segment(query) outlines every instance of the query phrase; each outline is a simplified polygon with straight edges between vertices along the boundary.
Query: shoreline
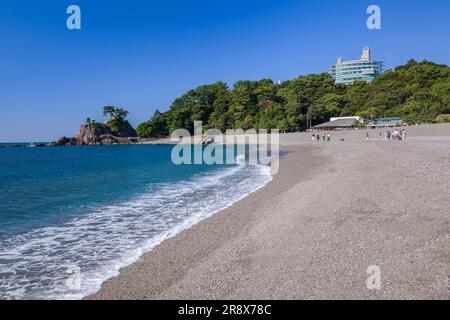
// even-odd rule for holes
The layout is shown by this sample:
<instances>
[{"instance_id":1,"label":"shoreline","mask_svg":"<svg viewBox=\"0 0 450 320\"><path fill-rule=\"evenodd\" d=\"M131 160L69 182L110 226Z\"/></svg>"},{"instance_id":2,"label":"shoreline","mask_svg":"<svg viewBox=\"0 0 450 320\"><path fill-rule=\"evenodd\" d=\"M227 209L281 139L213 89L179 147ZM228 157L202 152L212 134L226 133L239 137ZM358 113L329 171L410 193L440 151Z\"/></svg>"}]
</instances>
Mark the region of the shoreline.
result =
<instances>
[{"instance_id":1,"label":"shoreline","mask_svg":"<svg viewBox=\"0 0 450 320\"><path fill-rule=\"evenodd\" d=\"M192 136L193 137L182 139L179 141L172 141L171 137L151 139L152 141L133 143L117 143L106 145L75 145L53 146L48 145L51 142L32 142L28 141L22 142L0 142L0 146L5 148L22 147L35 147L39 148L56 147L100 147L98 146L105 147L129 145L167 145L172 146L178 144L198 144L202 137ZM349 129L324 131L316 130L314 132L316 134L320 132L329 132L337 137L353 137L359 134L361 138L364 137L365 132L374 133L381 132L387 130L403 129L421 132L431 131L431 135L435 135L435 133L449 128L450 124L439 123L435 124L400 126L385 128L368 129L362 128ZM280 137L300 137L300 142L310 142L309 137L313 132L301 131L303 132L285 133L280 133ZM217 144L226 144L223 139L226 135L225 134L220 136L215 136ZM228 135L227 137L231 139L239 139L242 135ZM258 135L243 135L248 137L253 137ZM304 139L304 136L308 136L308 139ZM190 140L185 142L184 140Z\"/></svg>"},{"instance_id":2,"label":"shoreline","mask_svg":"<svg viewBox=\"0 0 450 320\"><path fill-rule=\"evenodd\" d=\"M443 209L450 205L443 192L424 193L423 188L447 190L450 179L445 180L446 176L435 176L420 185L410 185L421 171L431 169L422 166L423 158L431 157L431 166L443 166L435 159L440 158L441 147L431 152L427 149L431 143L442 144L450 149L450 143L441 139L450 136L450 126L412 129L411 143L376 141L366 141L355 132L344 142L311 145L306 135L283 135L281 150L287 154L280 161L280 172L264 187L161 244L145 254L135 263L121 270L119 276L107 280L98 292L84 299L338 299L445 299L449 297L447 279L450 260L449 220ZM371 291L366 288L366 267L379 264L384 276L382 290ZM391 166L391 156L408 157L402 162L411 162L412 177L404 166ZM363 184L359 182L369 178L374 181ZM438 209L432 210L433 202L439 203ZM382 185L387 177L391 183ZM348 136L349 132L339 133Z\"/></svg>"},{"instance_id":3,"label":"shoreline","mask_svg":"<svg viewBox=\"0 0 450 320\"><path fill-rule=\"evenodd\" d=\"M220 247L220 242L224 240L228 241L245 230L248 226L252 218L251 215L245 217L246 221L242 225L242 219L237 219L240 223L238 225L231 221L232 216L240 215L245 208L263 206L266 202L270 202L268 197L264 203L258 203L261 197L265 197L279 186L278 177L280 175L276 175L268 183L233 203L228 207L213 214L211 216L184 230L175 236L166 240L148 252L143 254L139 260L131 265L120 270L119 276L110 279L104 282L101 289L97 292L84 298L85 299L129 299L132 297L109 297L109 293L103 293L106 287L111 286L115 287L117 281L123 285L122 276L126 273L134 273L136 268L142 268L142 263L153 261L154 257L162 258L167 255L168 256L163 259L167 261L160 261L150 266L161 272L167 267L171 268L174 264L172 259L175 259L179 252L175 255L170 252L175 247L189 239L189 241L195 240L198 234L208 234L204 237L208 238L215 233L215 227L221 226L226 228L228 232L221 230L220 238L216 238L213 243L208 243L208 250L216 249ZM202 257L205 252L205 248L198 250L193 247L189 247L189 254L185 251L183 260L188 256L193 257L188 261L194 264L194 261ZM300 151L298 147L288 147L280 151L283 154ZM180 269L173 270L168 273L173 275L182 273ZM295 179L291 179L290 185L294 185ZM283 162L286 155L279 160ZM215 225L211 231L210 224ZM284 179L289 178L284 175Z\"/></svg>"}]
</instances>

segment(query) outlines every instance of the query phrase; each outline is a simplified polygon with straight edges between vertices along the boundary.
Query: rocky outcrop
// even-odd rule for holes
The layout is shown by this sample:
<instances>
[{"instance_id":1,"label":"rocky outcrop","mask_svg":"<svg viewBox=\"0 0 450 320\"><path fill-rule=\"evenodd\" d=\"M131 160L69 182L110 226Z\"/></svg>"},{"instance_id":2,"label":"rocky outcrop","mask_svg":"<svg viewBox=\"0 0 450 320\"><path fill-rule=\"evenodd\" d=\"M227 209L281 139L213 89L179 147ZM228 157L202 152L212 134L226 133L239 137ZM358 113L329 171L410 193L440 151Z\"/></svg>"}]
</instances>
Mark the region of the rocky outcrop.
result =
<instances>
[{"instance_id":1,"label":"rocky outcrop","mask_svg":"<svg viewBox=\"0 0 450 320\"><path fill-rule=\"evenodd\" d=\"M79 145L97 145L102 144L102 140L101 135L108 135L112 133L105 125L101 124L94 123L94 124L90 123L86 123L81 126L79 132L76 137L77 143Z\"/></svg>"},{"instance_id":2,"label":"rocky outcrop","mask_svg":"<svg viewBox=\"0 0 450 320\"><path fill-rule=\"evenodd\" d=\"M110 135L110 130L106 126L102 124L92 123L86 123L81 126L79 132L75 138L69 138L64 136L60 138L53 142L49 143L49 146L72 146L93 145L112 144L102 138L102 135Z\"/></svg>"},{"instance_id":3,"label":"rocky outcrop","mask_svg":"<svg viewBox=\"0 0 450 320\"><path fill-rule=\"evenodd\" d=\"M109 136L107 137L106 137L101 140L101 144L104 145L111 145L120 143L115 137Z\"/></svg>"},{"instance_id":4,"label":"rocky outcrop","mask_svg":"<svg viewBox=\"0 0 450 320\"><path fill-rule=\"evenodd\" d=\"M55 141L49 143L49 146L72 146L77 145L77 140L74 138L69 138L64 136L62 137L61 137Z\"/></svg>"},{"instance_id":5,"label":"rocky outcrop","mask_svg":"<svg viewBox=\"0 0 450 320\"><path fill-rule=\"evenodd\" d=\"M115 122L110 121L106 124L104 124L93 122L86 123L81 126L79 131L75 138L62 137L53 142L49 143L49 146L72 146L76 145L81 146L104 145L108 145L125 143L129 143L128 137L136 137L136 132L127 121Z\"/></svg>"}]
</instances>

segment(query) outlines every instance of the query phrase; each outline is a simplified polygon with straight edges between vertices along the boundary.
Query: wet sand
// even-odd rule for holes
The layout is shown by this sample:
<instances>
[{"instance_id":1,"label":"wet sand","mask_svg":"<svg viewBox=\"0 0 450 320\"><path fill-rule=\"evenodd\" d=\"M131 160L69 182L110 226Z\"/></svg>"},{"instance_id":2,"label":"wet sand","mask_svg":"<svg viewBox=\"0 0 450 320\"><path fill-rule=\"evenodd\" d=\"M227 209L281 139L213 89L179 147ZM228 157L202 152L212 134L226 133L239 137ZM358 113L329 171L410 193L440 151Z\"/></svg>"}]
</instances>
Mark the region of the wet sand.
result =
<instances>
[{"instance_id":1,"label":"wet sand","mask_svg":"<svg viewBox=\"0 0 450 320\"><path fill-rule=\"evenodd\" d=\"M408 127L408 141L379 141L379 130L370 131L371 140L365 141L365 130L332 133L332 143L312 143L310 133L289 134L281 136L281 148L285 153L280 162L280 171L268 185L225 210L166 241L132 265L121 270L120 275L106 282L100 291L87 299L450 299L450 126ZM366 283L368 266L377 265L381 271L381 290L368 290Z\"/></svg>"}]
</instances>

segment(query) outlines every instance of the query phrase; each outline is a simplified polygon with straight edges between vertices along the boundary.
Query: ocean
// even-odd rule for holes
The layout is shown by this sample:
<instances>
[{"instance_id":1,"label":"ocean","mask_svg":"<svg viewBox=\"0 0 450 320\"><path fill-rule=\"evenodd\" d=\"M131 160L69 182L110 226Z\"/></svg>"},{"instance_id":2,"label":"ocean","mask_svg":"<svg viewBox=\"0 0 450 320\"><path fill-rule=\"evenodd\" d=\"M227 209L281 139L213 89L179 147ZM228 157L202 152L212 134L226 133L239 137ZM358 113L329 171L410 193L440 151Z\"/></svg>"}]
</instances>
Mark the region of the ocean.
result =
<instances>
[{"instance_id":1,"label":"ocean","mask_svg":"<svg viewBox=\"0 0 450 320\"><path fill-rule=\"evenodd\" d=\"M172 146L128 145L95 147L13 148L0 148L0 299L79 299L98 290L103 282L119 273L120 269L138 260L142 254L149 251L160 243L230 205L262 187L271 180L270 168L246 164L241 155L236 155L237 162L233 165L174 165L171 160Z\"/></svg>"}]
</instances>

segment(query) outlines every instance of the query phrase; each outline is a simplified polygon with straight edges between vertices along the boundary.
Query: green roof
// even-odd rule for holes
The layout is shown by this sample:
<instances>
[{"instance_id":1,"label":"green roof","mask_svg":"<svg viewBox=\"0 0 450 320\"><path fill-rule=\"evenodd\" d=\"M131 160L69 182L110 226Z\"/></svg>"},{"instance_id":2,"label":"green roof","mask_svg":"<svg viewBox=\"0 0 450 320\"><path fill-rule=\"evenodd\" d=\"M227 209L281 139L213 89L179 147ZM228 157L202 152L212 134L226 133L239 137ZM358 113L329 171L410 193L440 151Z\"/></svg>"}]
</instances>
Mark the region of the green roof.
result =
<instances>
[{"instance_id":1,"label":"green roof","mask_svg":"<svg viewBox=\"0 0 450 320\"><path fill-rule=\"evenodd\" d=\"M351 118L353 119L340 119L333 121L327 122L313 127L316 128L346 128L355 126L358 121L358 120Z\"/></svg>"}]
</instances>

